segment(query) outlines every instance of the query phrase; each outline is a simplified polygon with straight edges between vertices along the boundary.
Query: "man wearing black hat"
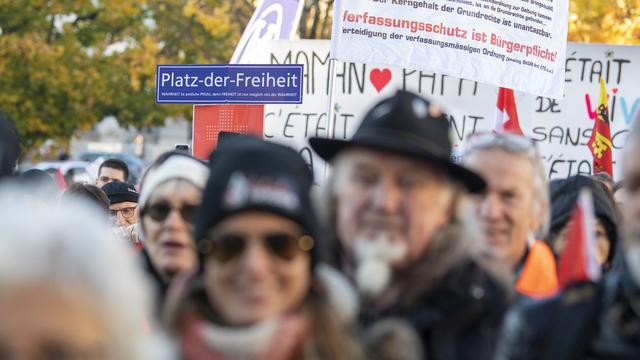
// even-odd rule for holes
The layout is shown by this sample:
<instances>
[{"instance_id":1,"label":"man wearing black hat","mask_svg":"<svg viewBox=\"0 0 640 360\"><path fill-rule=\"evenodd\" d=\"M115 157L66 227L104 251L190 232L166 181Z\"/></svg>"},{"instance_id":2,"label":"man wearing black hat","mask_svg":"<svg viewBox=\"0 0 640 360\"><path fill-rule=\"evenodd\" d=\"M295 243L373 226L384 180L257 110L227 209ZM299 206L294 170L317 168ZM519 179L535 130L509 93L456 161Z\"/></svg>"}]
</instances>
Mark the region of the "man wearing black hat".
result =
<instances>
[{"instance_id":1,"label":"man wearing black hat","mask_svg":"<svg viewBox=\"0 0 640 360\"><path fill-rule=\"evenodd\" d=\"M487 359L492 357L495 337L507 299L504 281L480 260L476 227L466 208L466 192L480 193L487 185L479 175L450 161L451 149L448 119L439 109L420 97L406 91L398 91L395 95L380 102L371 109L350 141L316 138L310 139L311 146L324 159L333 165L333 172L328 184L330 231L334 231L330 253L334 265L342 269L358 287L366 305L362 317L364 324L372 330L386 317L399 317L409 322L421 340L421 351L428 359Z\"/></svg>"},{"instance_id":2,"label":"man wearing black hat","mask_svg":"<svg viewBox=\"0 0 640 360\"><path fill-rule=\"evenodd\" d=\"M125 182L116 181L105 184L101 189L106 193L110 203L109 213L112 220L117 226L124 227L130 226L136 224L138 220L137 209L139 194L133 185Z\"/></svg>"}]
</instances>

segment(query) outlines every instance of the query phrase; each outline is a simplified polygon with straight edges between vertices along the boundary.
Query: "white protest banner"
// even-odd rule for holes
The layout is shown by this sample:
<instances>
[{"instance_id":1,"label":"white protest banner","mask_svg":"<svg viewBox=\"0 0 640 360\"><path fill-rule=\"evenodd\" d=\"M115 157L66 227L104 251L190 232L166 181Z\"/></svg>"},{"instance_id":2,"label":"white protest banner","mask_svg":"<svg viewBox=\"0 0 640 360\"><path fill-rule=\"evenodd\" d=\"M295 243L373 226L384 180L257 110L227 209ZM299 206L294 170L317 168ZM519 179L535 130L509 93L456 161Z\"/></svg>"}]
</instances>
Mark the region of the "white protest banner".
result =
<instances>
[{"instance_id":1,"label":"white protest banner","mask_svg":"<svg viewBox=\"0 0 640 360\"><path fill-rule=\"evenodd\" d=\"M609 91L615 178L620 179L619 159L629 126L640 105L640 47L569 43L566 64L566 98L562 101L541 97L516 95L522 131L536 141L551 178L564 178L570 175L591 173L591 154L586 144L591 134L595 109L599 92L598 87L599 76L604 76ZM475 132L490 131L494 126L498 87L430 72L338 62L336 66L334 132L331 137L346 139L351 137L365 113L373 104L401 89L414 91L442 105L450 115L452 139L455 145L454 154L460 154L465 138ZM307 139L312 136L327 137L327 130L329 41L302 40L298 41L274 41L265 44L266 51L254 54L251 60L260 63L291 63L304 65L303 103L299 105L265 105L264 135L265 139L287 144L295 148L312 167L319 183L324 177L323 161L310 149Z\"/></svg>"},{"instance_id":2,"label":"white protest banner","mask_svg":"<svg viewBox=\"0 0 640 360\"><path fill-rule=\"evenodd\" d=\"M562 98L564 87L564 63L568 23L568 0L395 0L336 0L334 7L334 22L331 44L331 57L339 60L370 64L380 64L436 72L558 99Z\"/></svg>"},{"instance_id":3,"label":"white protest banner","mask_svg":"<svg viewBox=\"0 0 640 360\"><path fill-rule=\"evenodd\" d=\"M639 46L619 46L603 44L591 44L569 43L566 61L566 97L561 101L539 97L535 99L535 109L533 126L526 134L536 141L547 164L550 178L566 177L570 174L589 174L592 170L592 156L587 146L592 131L599 94L598 86L600 75L604 78L608 94L613 152L614 176L615 180L621 180L621 171L620 162L629 127L640 107L640 50Z\"/></svg>"}]
</instances>

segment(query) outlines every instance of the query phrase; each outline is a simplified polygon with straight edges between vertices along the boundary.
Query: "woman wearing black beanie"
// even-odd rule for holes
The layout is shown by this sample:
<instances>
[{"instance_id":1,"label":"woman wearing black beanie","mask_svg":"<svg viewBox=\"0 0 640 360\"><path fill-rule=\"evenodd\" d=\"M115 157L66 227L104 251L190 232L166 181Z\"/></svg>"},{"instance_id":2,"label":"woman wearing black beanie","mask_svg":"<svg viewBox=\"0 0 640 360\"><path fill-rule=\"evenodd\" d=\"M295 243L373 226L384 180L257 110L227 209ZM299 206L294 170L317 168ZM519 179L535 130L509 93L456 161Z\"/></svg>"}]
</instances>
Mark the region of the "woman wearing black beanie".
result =
<instances>
[{"instance_id":1,"label":"woman wearing black beanie","mask_svg":"<svg viewBox=\"0 0 640 360\"><path fill-rule=\"evenodd\" d=\"M247 137L238 137L225 142L211 158L210 175L196 219L196 241L201 264L197 274L187 281L181 295L168 306L168 323L179 339L182 356L187 360L210 359L357 359L360 355L359 347L345 328L345 322L354 311L355 301L348 297L348 283L334 271L318 264L318 225L310 200L311 175L302 158L290 148Z\"/></svg>"}]
</instances>

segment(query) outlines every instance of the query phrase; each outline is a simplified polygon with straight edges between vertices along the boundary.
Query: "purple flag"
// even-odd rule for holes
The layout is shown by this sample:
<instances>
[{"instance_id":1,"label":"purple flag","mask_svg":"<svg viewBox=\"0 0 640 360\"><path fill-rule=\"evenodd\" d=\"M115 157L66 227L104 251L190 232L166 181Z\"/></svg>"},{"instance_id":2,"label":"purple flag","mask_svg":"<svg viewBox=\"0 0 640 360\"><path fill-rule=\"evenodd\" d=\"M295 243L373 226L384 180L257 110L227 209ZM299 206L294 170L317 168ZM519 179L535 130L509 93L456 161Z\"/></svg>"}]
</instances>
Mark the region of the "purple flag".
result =
<instances>
[{"instance_id":1,"label":"purple flag","mask_svg":"<svg viewBox=\"0 0 640 360\"><path fill-rule=\"evenodd\" d=\"M298 0L263 0L257 7L244 32L238 44L230 61L230 64L239 64L246 63L245 57L251 53L252 48L259 46L262 40L284 40L291 39L296 32L303 3Z\"/></svg>"}]
</instances>

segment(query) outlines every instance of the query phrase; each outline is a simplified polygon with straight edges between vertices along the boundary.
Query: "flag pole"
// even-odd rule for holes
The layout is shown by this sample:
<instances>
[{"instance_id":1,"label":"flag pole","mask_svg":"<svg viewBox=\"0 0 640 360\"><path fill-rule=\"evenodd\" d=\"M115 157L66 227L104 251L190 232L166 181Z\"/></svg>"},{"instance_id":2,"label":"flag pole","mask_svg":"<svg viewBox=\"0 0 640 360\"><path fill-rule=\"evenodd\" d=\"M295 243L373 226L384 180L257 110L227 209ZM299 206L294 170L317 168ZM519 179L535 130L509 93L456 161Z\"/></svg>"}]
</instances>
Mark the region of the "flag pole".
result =
<instances>
[{"instance_id":1,"label":"flag pole","mask_svg":"<svg viewBox=\"0 0 640 360\"><path fill-rule=\"evenodd\" d=\"M327 132L327 139L335 138L335 121L333 121L335 111L334 102L334 98L335 94L334 91L335 65L336 59L329 58L329 87L327 117L328 121ZM325 183L328 179L329 175L329 163L325 161L324 175Z\"/></svg>"}]
</instances>

